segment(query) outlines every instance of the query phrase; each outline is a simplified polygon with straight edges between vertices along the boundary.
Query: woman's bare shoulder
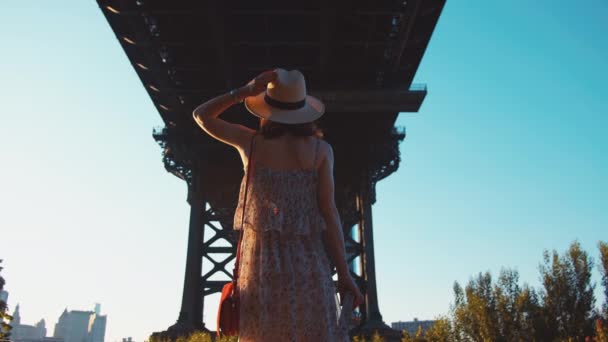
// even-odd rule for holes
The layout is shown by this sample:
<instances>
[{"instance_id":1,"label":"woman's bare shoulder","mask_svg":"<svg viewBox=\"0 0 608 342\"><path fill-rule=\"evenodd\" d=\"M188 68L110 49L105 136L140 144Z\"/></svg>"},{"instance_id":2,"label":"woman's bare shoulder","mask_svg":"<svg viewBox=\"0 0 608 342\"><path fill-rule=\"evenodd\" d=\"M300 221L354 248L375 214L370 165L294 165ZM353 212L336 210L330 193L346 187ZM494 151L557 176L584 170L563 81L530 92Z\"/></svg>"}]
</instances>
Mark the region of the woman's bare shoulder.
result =
<instances>
[{"instance_id":1,"label":"woman's bare shoulder","mask_svg":"<svg viewBox=\"0 0 608 342\"><path fill-rule=\"evenodd\" d=\"M331 144L324 139L323 138L319 138L319 148L318 153L319 153L318 157L318 161L321 163L326 159L331 158L332 161L333 159L333 148Z\"/></svg>"}]
</instances>

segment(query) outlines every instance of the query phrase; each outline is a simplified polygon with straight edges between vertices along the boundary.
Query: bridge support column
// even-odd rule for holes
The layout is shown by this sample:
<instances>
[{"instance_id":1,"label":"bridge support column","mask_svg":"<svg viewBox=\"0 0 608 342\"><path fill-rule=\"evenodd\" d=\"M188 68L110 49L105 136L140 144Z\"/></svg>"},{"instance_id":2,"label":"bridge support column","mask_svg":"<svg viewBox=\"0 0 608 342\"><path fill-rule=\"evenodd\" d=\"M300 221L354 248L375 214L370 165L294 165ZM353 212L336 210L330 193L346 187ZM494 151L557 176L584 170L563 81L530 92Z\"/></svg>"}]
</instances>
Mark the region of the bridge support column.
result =
<instances>
[{"instance_id":1,"label":"bridge support column","mask_svg":"<svg viewBox=\"0 0 608 342\"><path fill-rule=\"evenodd\" d=\"M385 342L400 341L401 336L401 332L393 329L384 322L381 315L378 302L375 266L372 214L372 184L371 179L365 179L361 184L360 188L356 195L356 200L357 208L360 214L359 221L359 230L364 249L361 262L362 266L362 275L365 281L365 307L362 318L363 324L352 331L350 335L362 335L369 339L375 331L385 338Z\"/></svg>"},{"instance_id":2,"label":"bridge support column","mask_svg":"<svg viewBox=\"0 0 608 342\"><path fill-rule=\"evenodd\" d=\"M190 205L190 214L187 253L181 307L177 321L165 331L152 333L152 337L171 341L175 341L179 337L187 336L196 331L209 331L205 326L203 319L203 299L201 295L201 284L202 262L204 235L206 192L201 186L203 177L204 166L199 165L192 170L193 174L193 179L192 183L188 188L188 195L187 200Z\"/></svg>"}]
</instances>

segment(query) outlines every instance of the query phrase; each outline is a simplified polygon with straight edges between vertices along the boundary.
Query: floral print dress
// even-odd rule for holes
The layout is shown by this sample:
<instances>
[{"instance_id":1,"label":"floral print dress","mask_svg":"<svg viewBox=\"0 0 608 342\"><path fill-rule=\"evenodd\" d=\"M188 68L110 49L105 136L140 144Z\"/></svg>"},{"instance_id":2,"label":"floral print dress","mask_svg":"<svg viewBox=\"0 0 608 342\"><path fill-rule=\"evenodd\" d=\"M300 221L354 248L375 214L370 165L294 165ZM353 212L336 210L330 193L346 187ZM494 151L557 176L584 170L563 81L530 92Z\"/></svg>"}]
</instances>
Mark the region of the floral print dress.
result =
<instances>
[{"instance_id":1,"label":"floral print dress","mask_svg":"<svg viewBox=\"0 0 608 342\"><path fill-rule=\"evenodd\" d=\"M239 342L321 342L348 341L337 325L336 289L331 276L329 257L324 247L322 232L327 227L317 204L317 188L318 176L315 169L278 170L252 163L247 196L237 287L240 303ZM239 199L234 219L234 229L240 229L246 173L241 184ZM315 166L320 141L316 139Z\"/></svg>"}]
</instances>

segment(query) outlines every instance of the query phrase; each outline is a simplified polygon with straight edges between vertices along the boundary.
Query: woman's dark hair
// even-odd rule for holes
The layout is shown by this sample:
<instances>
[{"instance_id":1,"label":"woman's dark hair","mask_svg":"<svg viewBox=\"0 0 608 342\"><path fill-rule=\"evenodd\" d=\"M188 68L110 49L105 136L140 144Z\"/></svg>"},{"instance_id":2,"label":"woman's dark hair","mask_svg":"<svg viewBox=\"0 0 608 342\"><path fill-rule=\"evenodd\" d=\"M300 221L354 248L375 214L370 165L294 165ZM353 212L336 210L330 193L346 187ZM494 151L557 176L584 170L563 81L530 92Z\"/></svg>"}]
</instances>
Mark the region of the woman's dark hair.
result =
<instances>
[{"instance_id":1,"label":"woman's dark hair","mask_svg":"<svg viewBox=\"0 0 608 342\"><path fill-rule=\"evenodd\" d=\"M278 137L283 135L286 133L290 133L295 136L310 136L315 135L322 138L323 137L323 133L319 127L317 126L316 122L303 123L299 124L288 124L265 120L260 127L260 132L266 139L270 139Z\"/></svg>"}]
</instances>

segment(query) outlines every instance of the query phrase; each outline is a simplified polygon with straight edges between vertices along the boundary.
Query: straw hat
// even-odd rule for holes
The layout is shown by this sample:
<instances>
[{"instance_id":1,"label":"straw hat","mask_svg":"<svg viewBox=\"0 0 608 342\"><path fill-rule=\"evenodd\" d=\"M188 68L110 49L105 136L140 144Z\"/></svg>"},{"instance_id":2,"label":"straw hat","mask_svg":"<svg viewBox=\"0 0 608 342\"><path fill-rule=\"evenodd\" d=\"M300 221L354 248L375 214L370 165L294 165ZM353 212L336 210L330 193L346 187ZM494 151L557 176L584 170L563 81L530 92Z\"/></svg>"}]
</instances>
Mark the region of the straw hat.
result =
<instances>
[{"instance_id":1,"label":"straw hat","mask_svg":"<svg viewBox=\"0 0 608 342\"><path fill-rule=\"evenodd\" d=\"M247 97L244 101L245 106L248 111L257 116L272 121L289 124L294 124L311 122L317 119L323 115L325 111L325 106L320 100L307 94L305 80L303 74L297 70L292 70L288 71L280 68L274 70L277 74L276 80L267 84L266 92L263 92L256 96Z\"/></svg>"}]
</instances>

